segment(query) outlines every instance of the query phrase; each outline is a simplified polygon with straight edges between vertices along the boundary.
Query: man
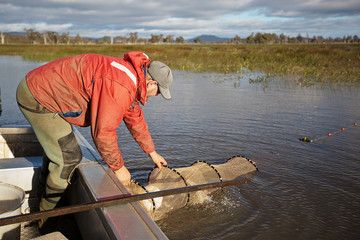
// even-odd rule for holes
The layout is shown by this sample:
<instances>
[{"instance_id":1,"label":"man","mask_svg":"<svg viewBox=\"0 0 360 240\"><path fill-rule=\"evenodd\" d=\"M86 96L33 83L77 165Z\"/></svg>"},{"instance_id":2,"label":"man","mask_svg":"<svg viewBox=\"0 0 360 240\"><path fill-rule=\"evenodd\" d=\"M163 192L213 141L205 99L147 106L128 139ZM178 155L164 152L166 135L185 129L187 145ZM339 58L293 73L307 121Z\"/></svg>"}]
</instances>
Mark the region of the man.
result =
<instances>
[{"instance_id":1,"label":"man","mask_svg":"<svg viewBox=\"0 0 360 240\"><path fill-rule=\"evenodd\" d=\"M56 60L29 72L19 85L17 92L17 100L20 109L31 125L44 151L43 163L40 182L44 184L46 195L42 196L40 203L40 210L48 210L54 208L60 199L54 195L63 193L68 185L67 180L70 173L82 159L82 154L72 129L72 124L82 127L91 126L92 137L97 148L103 159L121 181L125 185L130 182L131 176L124 163L117 141L116 129L123 120L135 140L159 168L167 163L163 157L157 153L146 123L139 103L144 105L149 97L160 94L166 99L171 99L169 88L173 79L172 73L169 67L162 62L150 60L147 55L141 52L127 52L123 59L119 58L92 54L85 54Z\"/></svg>"}]
</instances>

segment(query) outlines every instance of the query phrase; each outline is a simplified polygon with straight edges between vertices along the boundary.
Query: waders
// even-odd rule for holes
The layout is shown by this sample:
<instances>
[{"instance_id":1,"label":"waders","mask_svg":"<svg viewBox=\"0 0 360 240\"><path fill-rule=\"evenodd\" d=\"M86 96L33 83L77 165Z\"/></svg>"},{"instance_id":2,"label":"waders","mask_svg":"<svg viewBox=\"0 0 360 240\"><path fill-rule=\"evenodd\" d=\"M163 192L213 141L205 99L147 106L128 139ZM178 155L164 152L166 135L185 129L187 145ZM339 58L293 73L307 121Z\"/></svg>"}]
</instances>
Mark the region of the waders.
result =
<instances>
[{"instance_id":1,"label":"waders","mask_svg":"<svg viewBox=\"0 0 360 240\"><path fill-rule=\"evenodd\" d=\"M82 159L82 153L72 130L72 126L59 115L49 111L35 100L28 87L25 77L20 83L17 90L17 101L20 109L32 127L44 151L43 157L43 161L38 189L38 197L40 197L40 210L49 210L55 208L61 197L68 185L67 179L70 173L73 169Z\"/></svg>"}]
</instances>

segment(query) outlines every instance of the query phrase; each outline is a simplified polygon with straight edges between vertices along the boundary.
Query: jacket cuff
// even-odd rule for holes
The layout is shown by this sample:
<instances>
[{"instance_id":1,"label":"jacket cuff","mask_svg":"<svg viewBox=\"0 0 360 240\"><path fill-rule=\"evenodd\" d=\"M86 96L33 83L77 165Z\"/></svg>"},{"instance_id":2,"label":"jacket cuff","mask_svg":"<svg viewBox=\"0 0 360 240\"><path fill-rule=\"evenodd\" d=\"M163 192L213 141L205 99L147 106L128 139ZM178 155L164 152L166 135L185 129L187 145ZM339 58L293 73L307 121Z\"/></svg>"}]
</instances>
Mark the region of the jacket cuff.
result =
<instances>
[{"instance_id":1,"label":"jacket cuff","mask_svg":"<svg viewBox=\"0 0 360 240\"><path fill-rule=\"evenodd\" d=\"M151 153L151 152L155 151L155 145L152 145L152 146L142 150L147 154Z\"/></svg>"},{"instance_id":2,"label":"jacket cuff","mask_svg":"<svg viewBox=\"0 0 360 240\"><path fill-rule=\"evenodd\" d=\"M117 161L108 161L104 160L105 162L111 170L116 171L123 167L124 166L124 162L123 159L121 159Z\"/></svg>"}]
</instances>

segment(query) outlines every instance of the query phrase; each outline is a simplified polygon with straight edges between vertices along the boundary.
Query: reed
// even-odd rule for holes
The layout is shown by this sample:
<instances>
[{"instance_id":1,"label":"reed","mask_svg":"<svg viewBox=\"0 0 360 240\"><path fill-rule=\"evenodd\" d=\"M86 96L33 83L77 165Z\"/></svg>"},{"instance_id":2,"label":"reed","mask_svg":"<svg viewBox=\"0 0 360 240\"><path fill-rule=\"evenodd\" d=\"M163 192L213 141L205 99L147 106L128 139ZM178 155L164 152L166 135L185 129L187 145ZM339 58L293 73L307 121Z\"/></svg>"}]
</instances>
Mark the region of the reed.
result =
<instances>
[{"instance_id":1,"label":"reed","mask_svg":"<svg viewBox=\"0 0 360 240\"><path fill-rule=\"evenodd\" d=\"M78 54L89 53L100 54L118 57L122 57L125 52L132 51L143 51L153 59L159 60L164 62L174 69L196 71L200 72L205 71L210 71L228 73L240 72L245 70L258 71L265 73L268 76L291 76L307 84L327 82L360 83L360 44L321 44L317 45L307 44L272 45L234 45L226 44L222 45L208 44L163 45L0 45L0 55L21 55L25 60L44 61L49 61L64 57Z\"/></svg>"}]
</instances>

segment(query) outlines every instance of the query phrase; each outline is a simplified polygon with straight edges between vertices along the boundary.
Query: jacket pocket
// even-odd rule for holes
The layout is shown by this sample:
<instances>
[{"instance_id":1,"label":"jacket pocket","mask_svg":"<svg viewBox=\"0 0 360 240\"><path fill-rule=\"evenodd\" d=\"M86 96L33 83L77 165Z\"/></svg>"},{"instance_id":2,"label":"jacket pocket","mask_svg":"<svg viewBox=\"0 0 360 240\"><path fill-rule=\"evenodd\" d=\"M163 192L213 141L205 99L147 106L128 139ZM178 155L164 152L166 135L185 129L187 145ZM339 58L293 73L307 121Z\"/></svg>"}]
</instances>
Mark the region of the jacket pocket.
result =
<instances>
[{"instance_id":1,"label":"jacket pocket","mask_svg":"<svg viewBox=\"0 0 360 240\"><path fill-rule=\"evenodd\" d=\"M64 113L59 113L60 115L66 118L72 117L70 118L75 118L81 115L83 111L81 110L79 111L68 111Z\"/></svg>"}]
</instances>

